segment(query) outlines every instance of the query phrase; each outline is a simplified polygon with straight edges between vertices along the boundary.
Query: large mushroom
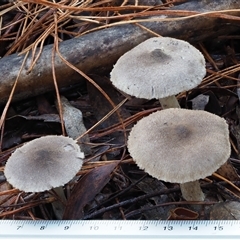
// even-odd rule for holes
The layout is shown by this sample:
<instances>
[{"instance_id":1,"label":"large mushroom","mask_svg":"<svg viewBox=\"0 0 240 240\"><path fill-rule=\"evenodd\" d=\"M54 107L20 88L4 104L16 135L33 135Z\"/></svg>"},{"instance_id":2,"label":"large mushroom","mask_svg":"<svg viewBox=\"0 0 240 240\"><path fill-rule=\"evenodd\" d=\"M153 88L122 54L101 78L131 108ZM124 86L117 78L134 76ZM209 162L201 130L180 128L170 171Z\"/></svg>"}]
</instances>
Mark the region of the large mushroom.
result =
<instances>
[{"instance_id":1,"label":"large mushroom","mask_svg":"<svg viewBox=\"0 0 240 240\"><path fill-rule=\"evenodd\" d=\"M72 138L61 136L46 136L31 141L18 148L10 157L6 163L4 173L8 182L14 187L26 192L39 192L49 190L63 185L72 179L80 169L83 163L84 153L80 149L79 145Z\"/></svg>"},{"instance_id":2,"label":"large mushroom","mask_svg":"<svg viewBox=\"0 0 240 240\"><path fill-rule=\"evenodd\" d=\"M128 141L128 147L130 154L139 167L144 170L152 176L160 180L171 182L180 183L183 198L189 201L204 201L204 195L202 191L198 180L210 175L217 170L220 166L226 162L230 155L230 147L228 126L225 120L218 116L205 111L170 108L153 113L139 121L131 130Z\"/></svg>"},{"instance_id":3,"label":"large mushroom","mask_svg":"<svg viewBox=\"0 0 240 240\"><path fill-rule=\"evenodd\" d=\"M132 96L149 99L155 98L159 100L163 108L178 108L179 104L175 96L178 93L189 90L199 85L206 73L205 64L205 60L200 51L186 41L176 39L168 37L153 37L143 42L132 49L119 58L112 70L110 80L116 88Z\"/></svg>"}]
</instances>

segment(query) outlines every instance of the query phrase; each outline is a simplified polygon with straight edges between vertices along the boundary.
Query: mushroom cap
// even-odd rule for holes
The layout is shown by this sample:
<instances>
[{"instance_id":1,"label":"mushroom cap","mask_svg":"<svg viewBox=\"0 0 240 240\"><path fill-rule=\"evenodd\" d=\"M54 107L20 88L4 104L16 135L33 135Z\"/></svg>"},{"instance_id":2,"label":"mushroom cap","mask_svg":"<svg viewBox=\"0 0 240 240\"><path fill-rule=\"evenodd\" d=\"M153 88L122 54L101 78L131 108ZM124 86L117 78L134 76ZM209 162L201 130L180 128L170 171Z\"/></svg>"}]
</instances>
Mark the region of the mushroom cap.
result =
<instances>
[{"instance_id":1,"label":"mushroom cap","mask_svg":"<svg viewBox=\"0 0 240 240\"><path fill-rule=\"evenodd\" d=\"M225 120L218 116L202 110L192 110L171 108L153 113L139 121L131 130L128 140L128 149L133 159L140 168L144 170L152 176L160 180L171 182L184 183L197 180L210 175L217 170L220 166L226 162L230 155L231 150L230 146L228 126Z\"/></svg>"},{"instance_id":2,"label":"mushroom cap","mask_svg":"<svg viewBox=\"0 0 240 240\"><path fill-rule=\"evenodd\" d=\"M8 182L16 188L26 192L40 192L64 185L73 178L82 166L84 155L81 151L79 145L72 138L61 136L53 136L46 136L30 141L19 148L11 155L6 164L4 172Z\"/></svg>"},{"instance_id":3,"label":"mushroom cap","mask_svg":"<svg viewBox=\"0 0 240 240\"><path fill-rule=\"evenodd\" d=\"M119 58L112 70L110 79L115 87L124 92L132 96L148 99L152 99L154 98L159 99L178 94L180 92L189 90L199 85L206 73L205 60L201 52L187 42L185 41L167 37L153 37L143 42L132 49Z\"/></svg>"}]
</instances>

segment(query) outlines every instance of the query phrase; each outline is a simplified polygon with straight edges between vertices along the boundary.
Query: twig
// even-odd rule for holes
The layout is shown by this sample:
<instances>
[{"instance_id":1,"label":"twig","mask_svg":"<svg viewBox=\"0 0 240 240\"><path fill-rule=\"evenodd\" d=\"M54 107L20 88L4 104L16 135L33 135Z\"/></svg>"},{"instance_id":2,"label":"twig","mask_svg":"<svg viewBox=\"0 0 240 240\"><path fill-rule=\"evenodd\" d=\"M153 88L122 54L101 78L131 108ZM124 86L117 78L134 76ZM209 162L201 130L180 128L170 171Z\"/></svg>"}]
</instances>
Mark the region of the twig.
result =
<instances>
[{"instance_id":1,"label":"twig","mask_svg":"<svg viewBox=\"0 0 240 240\"><path fill-rule=\"evenodd\" d=\"M127 214L125 214L126 219L128 219L132 217L140 214L147 211L156 209L156 208L168 206L173 205L190 205L188 204L195 205L212 205L218 203L214 201L208 202L198 202L184 201L180 201L178 202L170 202L154 205L155 206L146 207L139 209L133 211Z\"/></svg>"},{"instance_id":2,"label":"twig","mask_svg":"<svg viewBox=\"0 0 240 240\"><path fill-rule=\"evenodd\" d=\"M103 208L99 210L94 212L94 213L86 215L83 219L85 220L90 219L96 217L101 214L103 214L103 213L111 210L117 208L130 204L136 203L136 202L159 195L168 194L175 192L181 191L179 187L175 187L171 189L166 189L158 191L140 196L135 198L120 202L121 203L114 204L108 207L103 207Z\"/></svg>"}]
</instances>

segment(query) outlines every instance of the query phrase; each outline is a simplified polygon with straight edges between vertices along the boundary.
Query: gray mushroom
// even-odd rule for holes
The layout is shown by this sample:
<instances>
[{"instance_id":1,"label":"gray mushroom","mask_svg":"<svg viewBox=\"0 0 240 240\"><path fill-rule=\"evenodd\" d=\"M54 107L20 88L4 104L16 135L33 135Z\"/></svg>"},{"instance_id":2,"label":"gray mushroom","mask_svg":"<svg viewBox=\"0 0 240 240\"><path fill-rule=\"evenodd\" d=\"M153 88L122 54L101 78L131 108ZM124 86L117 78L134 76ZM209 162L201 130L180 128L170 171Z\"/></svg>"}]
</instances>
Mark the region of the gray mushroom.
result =
<instances>
[{"instance_id":1,"label":"gray mushroom","mask_svg":"<svg viewBox=\"0 0 240 240\"><path fill-rule=\"evenodd\" d=\"M205 60L201 52L186 41L176 39L168 37L153 37L143 42L132 49L119 58L112 70L110 79L115 87L124 92L132 96L149 99L155 98L159 100L163 108L178 108L179 105L175 95L183 91L189 90L199 85L206 73L205 64Z\"/></svg>"},{"instance_id":2,"label":"gray mushroom","mask_svg":"<svg viewBox=\"0 0 240 240\"><path fill-rule=\"evenodd\" d=\"M228 126L225 120L218 116L205 111L170 108L153 113L139 121L131 130L128 141L128 149L133 159L140 168L144 170L152 176L162 181L180 183L182 194L185 199L189 201L204 201L204 195L200 187L198 180L210 175L217 170L220 166L226 162L230 155L230 147Z\"/></svg>"},{"instance_id":3,"label":"gray mushroom","mask_svg":"<svg viewBox=\"0 0 240 240\"><path fill-rule=\"evenodd\" d=\"M72 138L61 136L46 136L30 141L19 148L11 155L6 164L4 173L8 182L14 187L26 192L39 192L52 189L63 185L72 179L80 169L83 163L84 153L82 153L78 144Z\"/></svg>"}]
</instances>

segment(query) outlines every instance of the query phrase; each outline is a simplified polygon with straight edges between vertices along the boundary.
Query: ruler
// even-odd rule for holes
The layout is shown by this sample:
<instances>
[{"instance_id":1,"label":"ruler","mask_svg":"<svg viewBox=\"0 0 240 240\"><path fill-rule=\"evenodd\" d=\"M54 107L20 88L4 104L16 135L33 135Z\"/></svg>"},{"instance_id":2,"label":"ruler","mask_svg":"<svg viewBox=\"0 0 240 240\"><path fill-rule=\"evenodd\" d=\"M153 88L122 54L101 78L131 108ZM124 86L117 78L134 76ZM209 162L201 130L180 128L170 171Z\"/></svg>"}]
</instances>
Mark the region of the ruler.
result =
<instances>
[{"instance_id":1,"label":"ruler","mask_svg":"<svg viewBox=\"0 0 240 240\"><path fill-rule=\"evenodd\" d=\"M176 239L190 239L194 240L207 239L226 239L224 240L240 239L240 220L232 221L233 220L195 221L183 221L151 220L153 221L143 220L92 220L40 220L36 221L20 220L0 220L0 239L32 239L30 240L45 239L57 240L66 239L82 239L87 240L106 239L123 240L144 239L148 240L159 239L163 240Z\"/></svg>"}]
</instances>

